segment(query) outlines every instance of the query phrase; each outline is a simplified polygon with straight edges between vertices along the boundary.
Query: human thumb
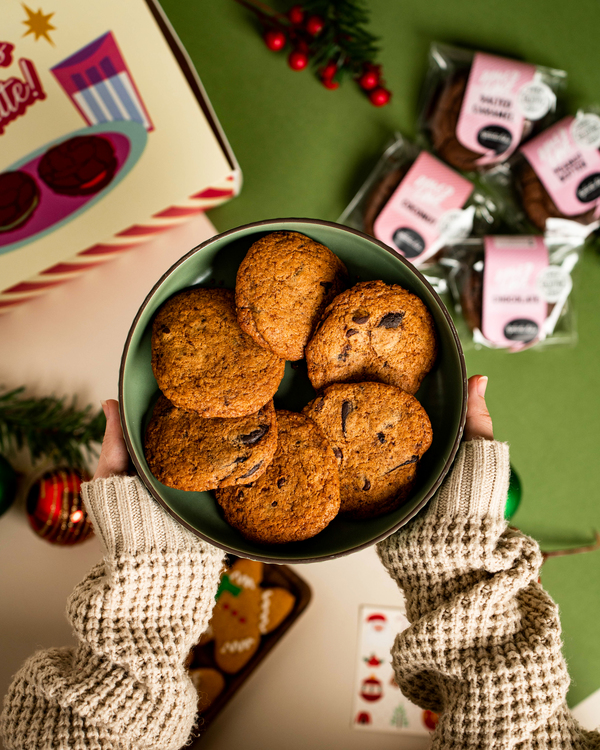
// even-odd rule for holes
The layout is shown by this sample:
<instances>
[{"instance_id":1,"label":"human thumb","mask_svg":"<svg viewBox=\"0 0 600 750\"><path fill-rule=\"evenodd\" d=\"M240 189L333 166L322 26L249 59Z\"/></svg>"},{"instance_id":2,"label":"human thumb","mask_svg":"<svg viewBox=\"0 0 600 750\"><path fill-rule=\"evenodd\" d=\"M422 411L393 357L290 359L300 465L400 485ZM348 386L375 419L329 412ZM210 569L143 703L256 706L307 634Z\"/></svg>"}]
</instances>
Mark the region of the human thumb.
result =
<instances>
[{"instance_id":1,"label":"human thumb","mask_svg":"<svg viewBox=\"0 0 600 750\"><path fill-rule=\"evenodd\" d=\"M106 428L97 470L93 479L106 478L112 475L125 473L128 467L129 458L122 431L119 415L118 402L113 399L101 403L106 417Z\"/></svg>"},{"instance_id":2,"label":"human thumb","mask_svg":"<svg viewBox=\"0 0 600 750\"><path fill-rule=\"evenodd\" d=\"M467 441L477 438L482 438L492 440L494 439L492 421L485 400L485 396L488 380L487 376L475 375L468 380L468 399L466 421L463 439Z\"/></svg>"}]
</instances>

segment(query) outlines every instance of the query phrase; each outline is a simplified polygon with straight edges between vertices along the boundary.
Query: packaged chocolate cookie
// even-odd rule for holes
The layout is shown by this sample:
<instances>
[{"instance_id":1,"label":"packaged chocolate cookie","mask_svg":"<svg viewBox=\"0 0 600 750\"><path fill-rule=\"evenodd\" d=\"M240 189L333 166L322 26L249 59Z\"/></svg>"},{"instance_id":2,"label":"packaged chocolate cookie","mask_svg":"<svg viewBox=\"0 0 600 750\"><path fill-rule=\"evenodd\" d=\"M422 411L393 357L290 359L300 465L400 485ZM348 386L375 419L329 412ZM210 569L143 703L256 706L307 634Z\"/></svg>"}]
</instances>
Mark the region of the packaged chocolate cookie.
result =
<instances>
[{"instance_id":1,"label":"packaged chocolate cookie","mask_svg":"<svg viewBox=\"0 0 600 750\"><path fill-rule=\"evenodd\" d=\"M427 137L435 153L455 168L465 171L489 169L493 165L506 161L523 141L550 125L556 119L561 95L566 85L566 72L480 52L476 52L434 43L429 52L429 68L424 87L420 116L420 127Z\"/></svg>"},{"instance_id":2,"label":"packaged chocolate cookie","mask_svg":"<svg viewBox=\"0 0 600 750\"><path fill-rule=\"evenodd\" d=\"M496 226L500 212L499 207L492 196L429 153L406 141L398 133L365 182L338 221L375 237L418 266L429 264L436 258L442 248L467 237L474 233L480 235L493 230Z\"/></svg>"},{"instance_id":3,"label":"packaged chocolate cookie","mask_svg":"<svg viewBox=\"0 0 600 750\"><path fill-rule=\"evenodd\" d=\"M441 259L441 265L446 269L448 284L454 303L455 311L462 317L463 338L470 337L476 346L505 349L515 352L534 346L541 347L551 344L572 344L576 342L576 330L572 300L572 273L579 259L582 246L575 238L563 239L533 235L507 236L491 235L480 239L468 240L454 247L451 254Z\"/></svg>"},{"instance_id":4,"label":"packaged chocolate cookie","mask_svg":"<svg viewBox=\"0 0 600 750\"><path fill-rule=\"evenodd\" d=\"M540 230L554 234L586 236L600 226L600 116L593 112L580 111L576 117L568 116L553 125L522 146L514 164L515 179L521 196L523 208L531 222Z\"/></svg>"}]
</instances>

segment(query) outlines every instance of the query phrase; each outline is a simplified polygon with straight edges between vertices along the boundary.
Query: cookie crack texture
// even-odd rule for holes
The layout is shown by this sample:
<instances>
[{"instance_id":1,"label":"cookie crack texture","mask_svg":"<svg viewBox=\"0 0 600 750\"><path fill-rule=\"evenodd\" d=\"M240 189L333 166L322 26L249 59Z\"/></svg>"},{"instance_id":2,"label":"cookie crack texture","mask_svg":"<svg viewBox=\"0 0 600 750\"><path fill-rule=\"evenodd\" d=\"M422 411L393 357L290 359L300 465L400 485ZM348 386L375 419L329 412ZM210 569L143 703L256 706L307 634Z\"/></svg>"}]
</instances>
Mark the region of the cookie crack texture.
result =
<instances>
[{"instance_id":1,"label":"cookie crack texture","mask_svg":"<svg viewBox=\"0 0 600 750\"><path fill-rule=\"evenodd\" d=\"M414 397L394 386L375 382L363 382L350 384L334 384L326 388L322 394L305 407L304 412L320 426L333 447L334 454L337 459L340 478L341 513L355 519L374 517L395 509L408 498L415 485L418 461L431 445L432 433L430 422L424 409Z\"/></svg>"},{"instance_id":2,"label":"cookie crack texture","mask_svg":"<svg viewBox=\"0 0 600 750\"><path fill-rule=\"evenodd\" d=\"M307 372L313 386L318 391L336 382L358 382L374 380L394 385L412 394L417 391L423 379L433 366L438 349L433 318L422 301L416 296L398 285L389 285L380 280L360 283L337 296L326 309L316 330L306 348Z\"/></svg>"},{"instance_id":3,"label":"cookie crack texture","mask_svg":"<svg viewBox=\"0 0 600 750\"><path fill-rule=\"evenodd\" d=\"M276 544L307 539L323 530L338 513L340 505L338 462L324 433L313 420L304 415L286 411L277 411L279 441L274 458L262 476L250 485L217 490L216 497L228 523L238 529L245 538L258 543Z\"/></svg>"},{"instance_id":4,"label":"cookie crack texture","mask_svg":"<svg viewBox=\"0 0 600 750\"><path fill-rule=\"evenodd\" d=\"M326 305L346 286L347 271L343 263L327 247L297 232L276 232L263 237L252 245L238 270L236 282L236 300L239 326L261 346L290 361L302 360L305 347Z\"/></svg>"},{"instance_id":5,"label":"cookie crack texture","mask_svg":"<svg viewBox=\"0 0 600 750\"><path fill-rule=\"evenodd\" d=\"M154 320L152 335L152 366L159 388L176 407L193 411L204 417L240 417L255 413L273 397L283 377L285 364L284 360L260 346L239 327L237 320L233 290L196 288L178 293L161 306ZM170 332L168 336L163 333L166 327Z\"/></svg>"}]
</instances>

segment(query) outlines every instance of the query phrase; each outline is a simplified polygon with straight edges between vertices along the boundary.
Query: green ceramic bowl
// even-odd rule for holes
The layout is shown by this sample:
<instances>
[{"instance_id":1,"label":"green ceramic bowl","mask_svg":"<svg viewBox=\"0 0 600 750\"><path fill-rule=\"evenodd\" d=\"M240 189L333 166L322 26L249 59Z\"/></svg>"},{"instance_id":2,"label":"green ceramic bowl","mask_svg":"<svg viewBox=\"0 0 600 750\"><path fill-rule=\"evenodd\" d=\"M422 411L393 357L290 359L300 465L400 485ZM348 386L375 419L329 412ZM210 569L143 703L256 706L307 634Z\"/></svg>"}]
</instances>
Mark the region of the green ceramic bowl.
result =
<instances>
[{"instance_id":1,"label":"green ceramic bowl","mask_svg":"<svg viewBox=\"0 0 600 750\"><path fill-rule=\"evenodd\" d=\"M463 354L455 328L443 303L422 275L385 245L357 231L332 223L306 219L285 219L259 222L225 232L194 248L167 271L150 292L137 313L126 340L120 368L119 392L122 424L127 447L141 479L155 499L177 520L200 537L228 552L265 562L292 563L319 561L337 557L365 548L384 538L409 521L430 499L450 467L460 443L466 414L466 371ZM160 306L176 292L194 286L222 286L234 289L238 266L252 243L268 233L279 230L298 231L329 247L347 265L352 281L380 279L401 285L420 297L432 313L438 333L439 351L434 369L427 375L417 395L430 417L433 431L433 444L420 463L416 488L410 499L394 512L372 520L352 521L338 517L316 536L305 541L273 546L250 543L226 522L212 492L186 492L170 488L158 482L149 471L143 452L143 434L159 391L151 367L151 329L153 317ZM315 396L302 361L293 367L287 362L285 375L275 397L275 407L298 411Z\"/></svg>"}]
</instances>

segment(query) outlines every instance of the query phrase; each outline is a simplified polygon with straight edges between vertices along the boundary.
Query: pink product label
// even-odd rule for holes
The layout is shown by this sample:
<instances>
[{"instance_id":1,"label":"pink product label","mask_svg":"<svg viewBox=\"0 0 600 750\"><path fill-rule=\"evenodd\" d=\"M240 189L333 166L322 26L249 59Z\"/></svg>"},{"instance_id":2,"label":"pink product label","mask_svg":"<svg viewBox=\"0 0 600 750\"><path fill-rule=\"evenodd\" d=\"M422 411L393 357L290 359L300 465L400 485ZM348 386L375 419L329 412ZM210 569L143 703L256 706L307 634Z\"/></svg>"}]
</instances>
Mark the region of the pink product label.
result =
<instances>
[{"instance_id":1,"label":"pink product label","mask_svg":"<svg viewBox=\"0 0 600 750\"><path fill-rule=\"evenodd\" d=\"M506 237L485 237L485 259L483 289L482 334L490 341L499 346L515 349L535 340L539 335L547 315L547 303L539 293L536 281L541 271L548 266L548 250L542 238L534 236Z\"/></svg>"},{"instance_id":2,"label":"pink product label","mask_svg":"<svg viewBox=\"0 0 600 750\"><path fill-rule=\"evenodd\" d=\"M522 151L553 200L560 212L566 216L578 215L600 205L600 153L596 147L587 148L577 144L573 138L572 129L575 118L567 117L545 131L522 147Z\"/></svg>"},{"instance_id":3,"label":"pink product label","mask_svg":"<svg viewBox=\"0 0 600 750\"><path fill-rule=\"evenodd\" d=\"M518 102L518 92L526 84L533 81L536 71L535 66L477 52L474 57L456 129L456 136L461 144L472 151L483 155L481 163L491 163L503 161L517 148L522 136L524 117Z\"/></svg>"},{"instance_id":4,"label":"pink product label","mask_svg":"<svg viewBox=\"0 0 600 750\"><path fill-rule=\"evenodd\" d=\"M374 233L376 237L413 262L423 255L434 242L440 238L440 220L449 211L462 208L473 190L473 184L426 152L421 152L377 218L374 224Z\"/></svg>"}]
</instances>

